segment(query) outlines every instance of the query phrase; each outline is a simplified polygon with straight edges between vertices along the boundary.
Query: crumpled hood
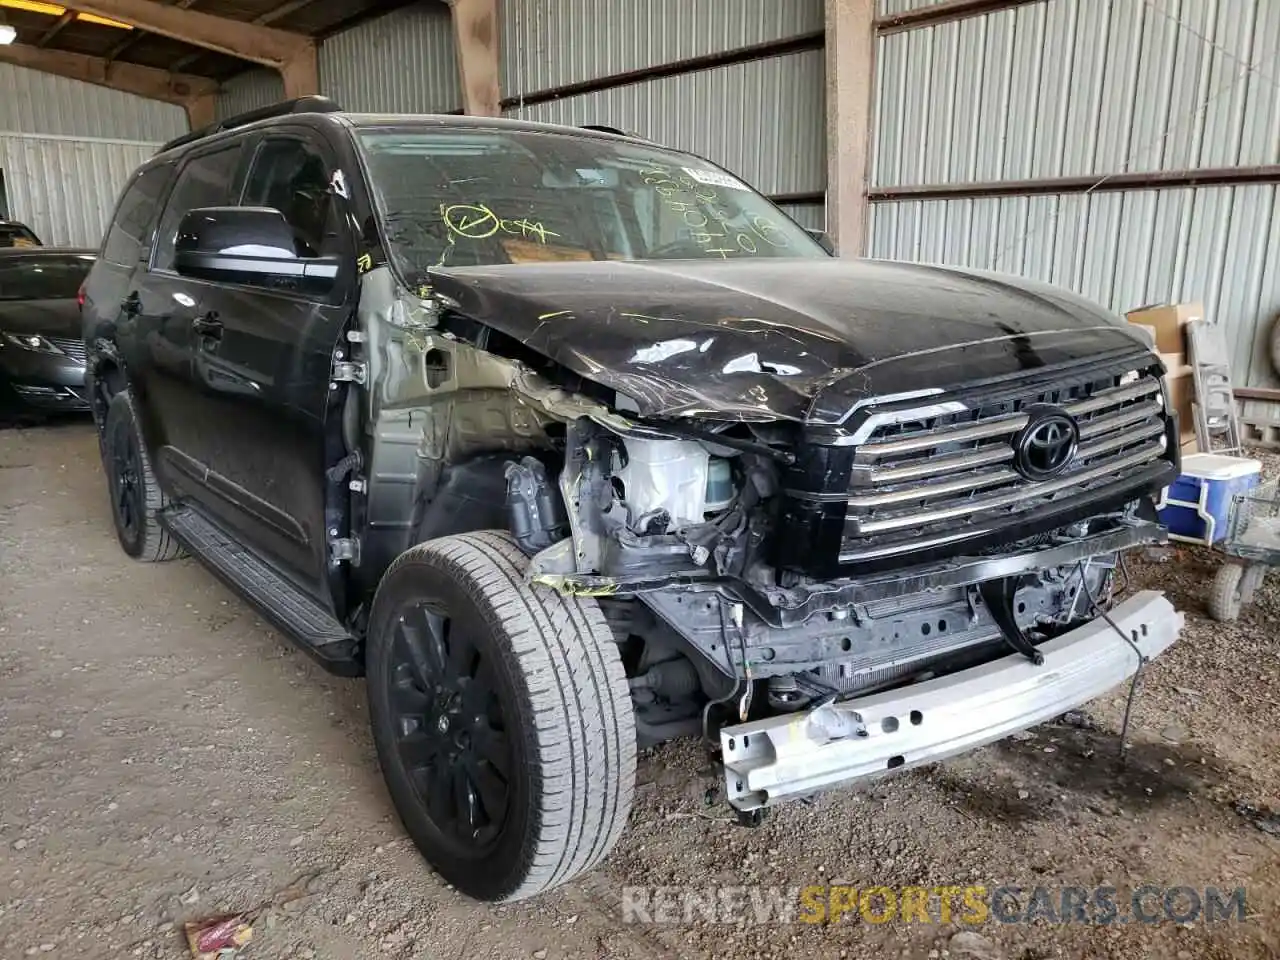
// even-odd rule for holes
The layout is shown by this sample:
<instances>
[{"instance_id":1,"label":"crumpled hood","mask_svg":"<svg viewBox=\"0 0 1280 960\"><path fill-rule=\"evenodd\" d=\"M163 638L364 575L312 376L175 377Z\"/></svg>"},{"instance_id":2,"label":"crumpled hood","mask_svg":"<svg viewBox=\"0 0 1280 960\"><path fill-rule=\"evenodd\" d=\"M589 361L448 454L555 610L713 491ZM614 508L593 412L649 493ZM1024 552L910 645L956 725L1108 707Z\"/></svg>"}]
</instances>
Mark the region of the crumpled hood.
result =
<instances>
[{"instance_id":1,"label":"crumpled hood","mask_svg":"<svg viewBox=\"0 0 1280 960\"><path fill-rule=\"evenodd\" d=\"M8 333L80 338L81 334L81 320L77 300L72 299L0 301L0 331Z\"/></svg>"},{"instance_id":2,"label":"crumpled hood","mask_svg":"<svg viewBox=\"0 0 1280 960\"><path fill-rule=\"evenodd\" d=\"M869 260L763 258L720 261L577 262L433 269L434 290L455 301L462 313L516 339L579 374L630 397L643 415L837 422L860 398L958 386L1032 369L1140 351L1146 344L1133 328L1100 307L1062 289L1009 276L944 267Z\"/></svg>"}]
</instances>

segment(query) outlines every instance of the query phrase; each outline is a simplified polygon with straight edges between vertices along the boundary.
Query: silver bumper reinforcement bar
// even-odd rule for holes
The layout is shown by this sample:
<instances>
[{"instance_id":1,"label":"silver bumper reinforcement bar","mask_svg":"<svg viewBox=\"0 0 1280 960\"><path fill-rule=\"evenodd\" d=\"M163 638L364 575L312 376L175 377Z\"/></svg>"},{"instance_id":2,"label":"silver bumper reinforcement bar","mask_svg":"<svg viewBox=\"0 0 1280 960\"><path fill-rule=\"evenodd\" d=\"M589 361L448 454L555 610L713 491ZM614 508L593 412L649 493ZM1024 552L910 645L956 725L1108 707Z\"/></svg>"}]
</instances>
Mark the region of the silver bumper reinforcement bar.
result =
<instances>
[{"instance_id":1,"label":"silver bumper reinforcement bar","mask_svg":"<svg viewBox=\"0 0 1280 960\"><path fill-rule=\"evenodd\" d=\"M813 709L723 728L720 734L728 802L737 810L748 811L815 793L851 781L956 755L1048 720L1101 695L1133 675L1139 665L1136 653L1115 630L1120 628L1148 660L1160 654L1176 640L1185 620L1161 593L1144 590L1111 609L1111 624L1102 616L1039 646L1045 661L1038 667L1018 653L932 680L856 699L830 703Z\"/></svg>"}]
</instances>

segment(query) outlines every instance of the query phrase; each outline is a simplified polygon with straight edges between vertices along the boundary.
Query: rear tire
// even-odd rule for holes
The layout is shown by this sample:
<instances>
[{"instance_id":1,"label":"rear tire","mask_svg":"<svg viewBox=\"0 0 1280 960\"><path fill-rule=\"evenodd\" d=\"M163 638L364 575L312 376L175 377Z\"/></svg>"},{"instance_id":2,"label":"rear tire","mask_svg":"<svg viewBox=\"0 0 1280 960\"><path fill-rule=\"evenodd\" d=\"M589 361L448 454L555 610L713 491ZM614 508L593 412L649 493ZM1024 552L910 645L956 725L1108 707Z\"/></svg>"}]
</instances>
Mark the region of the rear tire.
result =
<instances>
[{"instance_id":1,"label":"rear tire","mask_svg":"<svg viewBox=\"0 0 1280 960\"><path fill-rule=\"evenodd\" d=\"M127 390L121 390L112 399L108 409L101 443L104 469L107 476L114 524L121 547L127 555L144 562L161 562L179 557L185 554L177 540L159 524L156 514L169 504L154 475L142 440L132 399Z\"/></svg>"},{"instance_id":2,"label":"rear tire","mask_svg":"<svg viewBox=\"0 0 1280 960\"><path fill-rule=\"evenodd\" d=\"M522 577L528 560L506 533L491 531L444 537L409 549L391 565L377 589L367 632L366 670L374 740L391 798L410 836L431 865L463 893L486 902L528 898L595 866L609 853L624 828L635 789L636 743L630 691L611 630L596 602L529 586Z\"/></svg>"},{"instance_id":3,"label":"rear tire","mask_svg":"<svg viewBox=\"0 0 1280 960\"><path fill-rule=\"evenodd\" d=\"M1208 602L1209 613L1214 620L1220 622L1231 622L1239 617L1242 606L1242 581L1244 573L1243 569L1239 564L1228 562L1220 566L1215 576Z\"/></svg>"}]
</instances>

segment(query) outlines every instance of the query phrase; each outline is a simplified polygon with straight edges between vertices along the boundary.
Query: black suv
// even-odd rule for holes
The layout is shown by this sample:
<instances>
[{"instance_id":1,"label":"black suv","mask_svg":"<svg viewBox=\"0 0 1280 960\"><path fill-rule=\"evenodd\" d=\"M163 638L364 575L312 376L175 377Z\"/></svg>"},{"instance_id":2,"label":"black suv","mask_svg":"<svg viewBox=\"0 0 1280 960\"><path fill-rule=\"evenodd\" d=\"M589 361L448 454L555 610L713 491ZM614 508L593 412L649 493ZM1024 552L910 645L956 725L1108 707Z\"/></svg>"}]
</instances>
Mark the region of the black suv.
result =
<instances>
[{"instance_id":1,"label":"black suv","mask_svg":"<svg viewBox=\"0 0 1280 960\"><path fill-rule=\"evenodd\" d=\"M1167 405L1160 361L1132 326L1068 292L1025 280L945 267L839 259L741 180L701 158L604 131L481 118L353 115L309 98L233 119L170 144L130 178L87 284L83 315L91 391L119 539L128 555L152 562L192 552L334 672L367 675L374 738L391 795L408 831L433 866L466 893L491 900L527 897L598 863L623 829L633 797L637 748L678 736L704 736L717 747L727 801L747 823L770 805L855 779L942 758L1045 720L1122 682L1176 639L1182 619L1161 595L1144 591L1113 603L1113 572L1123 549L1163 539L1154 502L1177 469L1177 424Z\"/></svg>"}]
</instances>

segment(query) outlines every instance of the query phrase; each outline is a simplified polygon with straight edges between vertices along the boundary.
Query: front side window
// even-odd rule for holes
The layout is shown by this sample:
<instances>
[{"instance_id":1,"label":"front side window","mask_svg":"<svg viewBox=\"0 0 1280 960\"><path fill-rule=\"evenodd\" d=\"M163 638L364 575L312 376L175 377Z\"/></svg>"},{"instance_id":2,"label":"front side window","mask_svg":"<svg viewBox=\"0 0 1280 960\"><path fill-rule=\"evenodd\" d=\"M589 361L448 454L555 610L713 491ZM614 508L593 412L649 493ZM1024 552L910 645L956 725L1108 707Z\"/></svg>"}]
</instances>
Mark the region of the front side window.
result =
<instances>
[{"instance_id":1,"label":"front side window","mask_svg":"<svg viewBox=\"0 0 1280 960\"><path fill-rule=\"evenodd\" d=\"M335 196L330 188L330 166L315 148L301 139L267 139L256 153L244 190L242 205L274 208L282 213L294 233L295 252L298 257L316 257L343 254L345 245L340 230L341 219L337 216Z\"/></svg>"},{"instance_id":2,"label":"front side window","mask_svg":"<svg viewBox=\"0 0 1280 960\"><path fill-rule=\"evenodd\" d=\"M57 256L20 256L0 258L0 301L74 299L93 262L93 257L86 255L61 255Z\"/></svg>"},{"instance_id":3,"label":"front side window","mask_svg":"<svg viewBox=\"0 0 1280 960\"><path fill-rule=\"evenodd\" d=\"M423 281L430 267L579 260L732 259L748 257L826 257L826 252L786 215L741 181L699 158L655 147L591 137L523 131L365 128L357 134L393 258L411 283Z\"/></svg>"},{"instance_id":4,"label":"front side window","mask_svg":"<svg viewBox=\"0 0 1280 960\"><path fill-rule=\"evenodd\" d=\"M226 206L234 203L231 193L240 154L240 144L236 142L216 151L199 155L188 162L181 169L162 216L156 239L156 252L153 263L154 269L169 270L173 268L176 233L183 216L191 210L205 207Z\"/></svg>"},{"instance_id":5,"label":"front side window","mask_svg":"<svg viewBox=\"0 0 1280 960\"><path fill-rule=\"evenodd\" d=\"M116 213L103 246L103 258L117 264L134 265L142 258L144 250L148 250L150 245L150 230L156 219L157 208L172 171L172 164L163 164L143 171L127 186L117 206Z\"/></svg>"}]
</instances>

